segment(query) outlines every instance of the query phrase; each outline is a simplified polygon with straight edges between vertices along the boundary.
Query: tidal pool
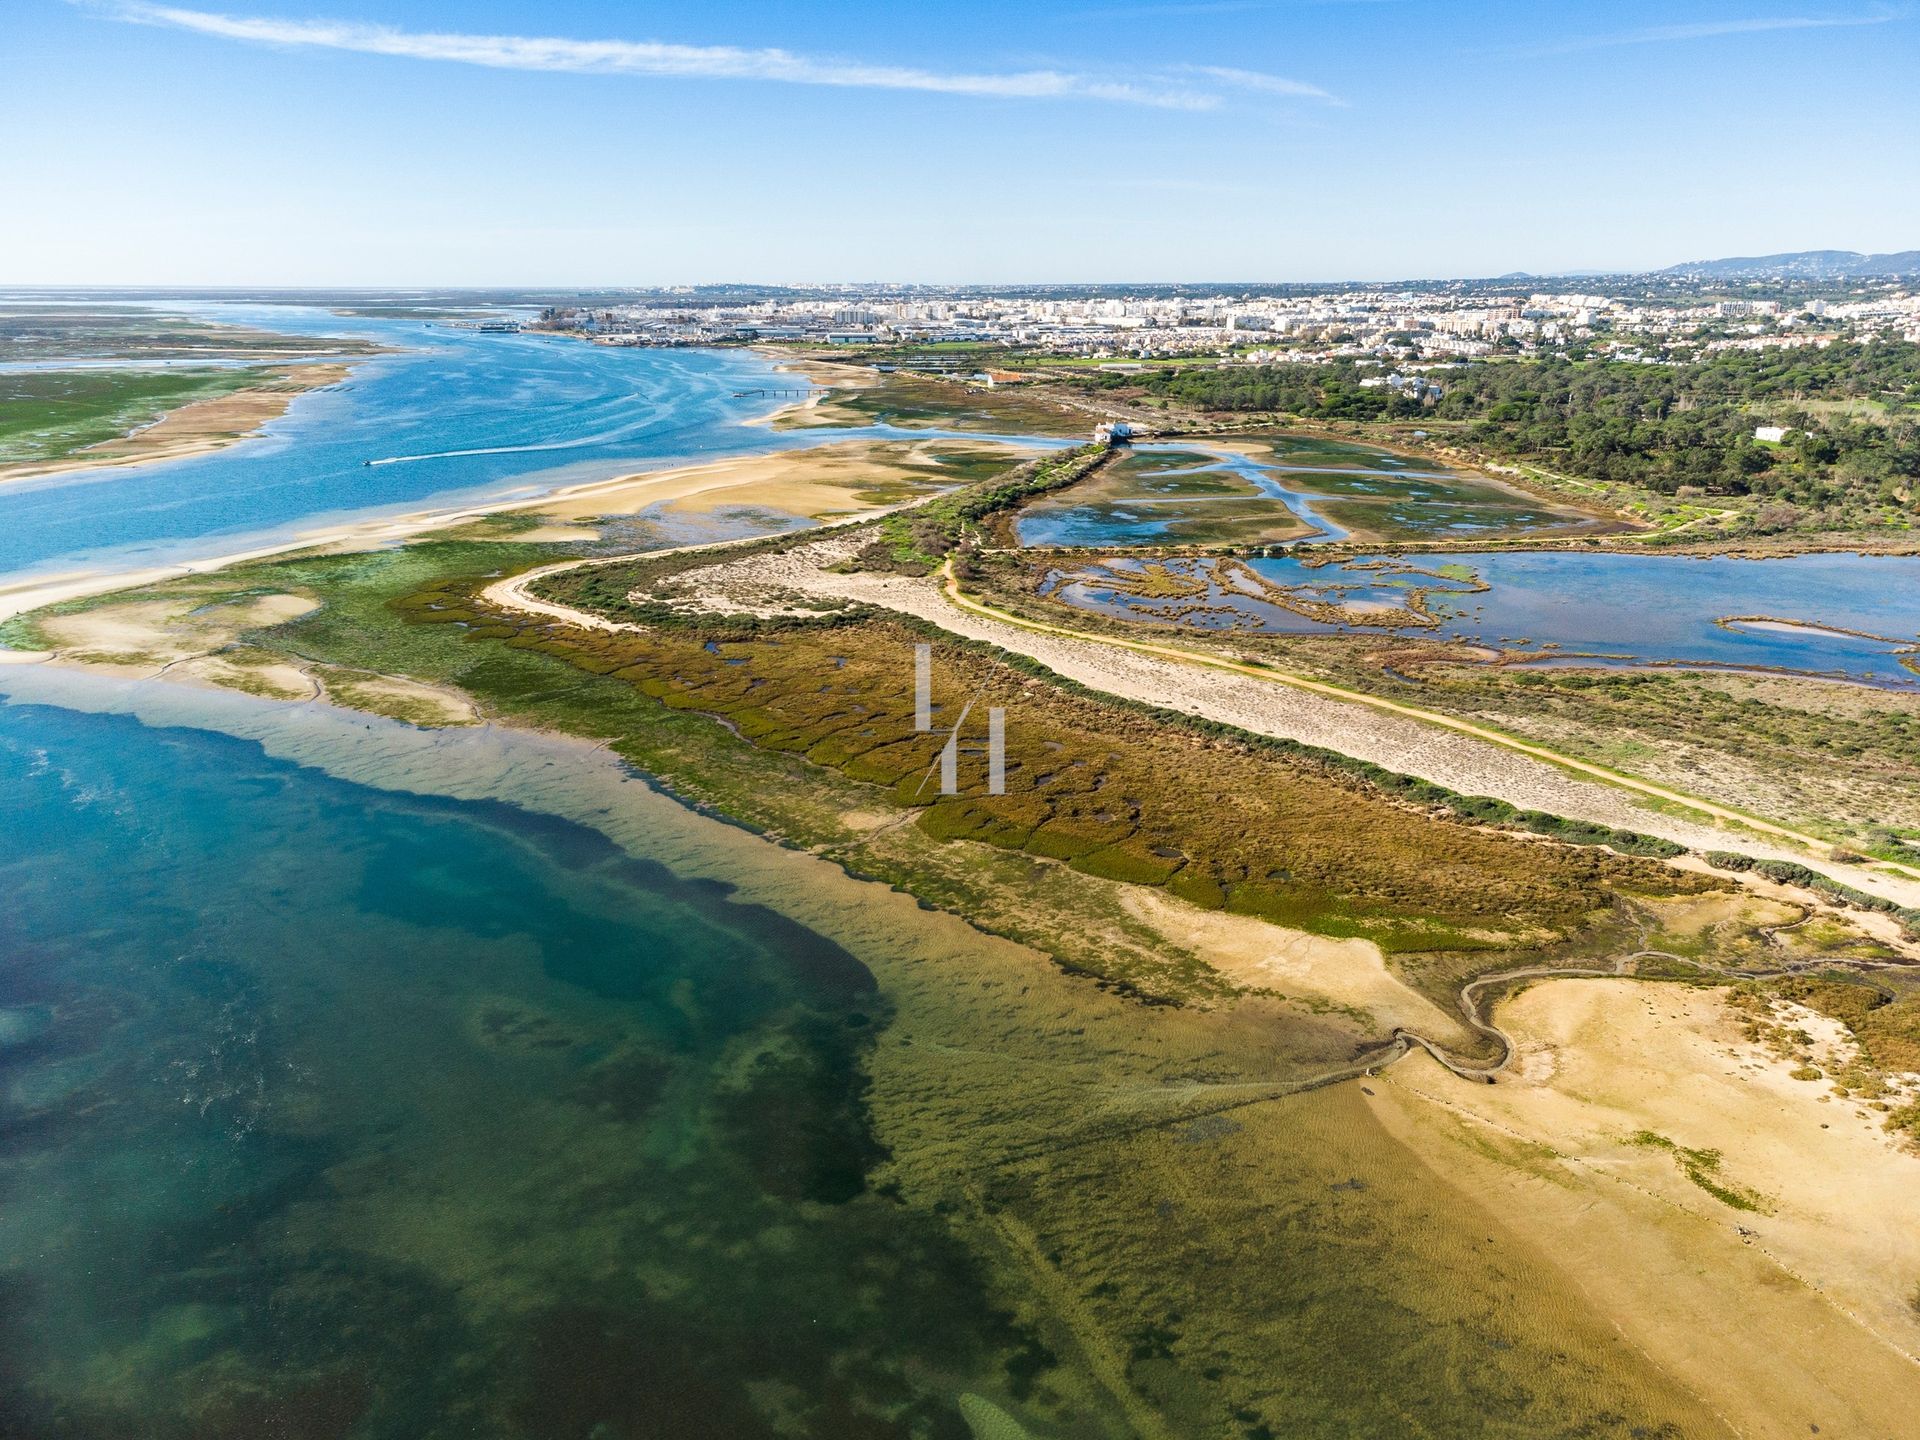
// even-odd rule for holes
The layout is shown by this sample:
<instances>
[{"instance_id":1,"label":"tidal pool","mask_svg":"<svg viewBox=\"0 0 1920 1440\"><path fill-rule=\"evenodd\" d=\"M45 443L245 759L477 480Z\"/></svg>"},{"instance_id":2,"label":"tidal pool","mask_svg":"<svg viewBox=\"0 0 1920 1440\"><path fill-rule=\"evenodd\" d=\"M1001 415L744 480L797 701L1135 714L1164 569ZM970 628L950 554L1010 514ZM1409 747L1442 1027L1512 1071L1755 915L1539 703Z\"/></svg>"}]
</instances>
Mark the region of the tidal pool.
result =
<instances>
[{"instance_id":1,"label":"tidal pool","mask_svg":"<svg viewBox=\"0 0 1920 1440\"><path fill-rule=\"evenodd\" d=\"M1307 633L1359 630L1409 637L1459 638L1534 664L1656 664L1802 672L1902 688L1920 688L1920 557L1830 554L1764 559L1594 552L1517 551L1362 558L1318 565L1294 556L1237 562L1259 582L1250 584L1216 559L1172 560L1156 567L1125 558L1053 573L1046 588L1063 602L1127 618L1171 621L1206 629Z\"/></svg>"},{"instance_id":2,"label":"tidal pool","mask_svg":"<svg viewBox=\"0 0 1920 1440\"><path fill-rule=\"evenodd\" d=\"M1299 540L1324 542L1356 535L1384 541L1495 533L1575 533L1600 527L1593 517L1550 504L1487 480L1369 446L1291 436L1248 437L1230 447L1189 441L1136 445L1092 481L1026 506L1014 521L1014 533L1023 546L1099 549L1154 545L1257 545Z\"/></svg>"}]
</instances>

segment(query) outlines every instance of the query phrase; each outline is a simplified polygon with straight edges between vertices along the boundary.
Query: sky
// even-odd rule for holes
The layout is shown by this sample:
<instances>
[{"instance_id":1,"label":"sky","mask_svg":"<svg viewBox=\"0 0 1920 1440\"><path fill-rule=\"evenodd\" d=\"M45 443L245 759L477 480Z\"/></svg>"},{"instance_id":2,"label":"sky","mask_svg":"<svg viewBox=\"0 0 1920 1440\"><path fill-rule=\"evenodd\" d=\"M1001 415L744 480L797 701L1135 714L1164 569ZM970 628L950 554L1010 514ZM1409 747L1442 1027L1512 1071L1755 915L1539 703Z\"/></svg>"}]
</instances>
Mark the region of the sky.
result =
<instances>
[{"instance_id":1,"label":"sky","mask_svg":"<svg viewBox=\"0 0 1920 1440\"><path fill-rule=\"evenodd\" d=\"M1372 280L1653 268L1692 259L1814 248L1920 249L1920 0L1715 0L1711 3L1401 0L622 0L0 0L0 285L568 286L906 281L939 283Z\"/></svg>"}]
</instances>

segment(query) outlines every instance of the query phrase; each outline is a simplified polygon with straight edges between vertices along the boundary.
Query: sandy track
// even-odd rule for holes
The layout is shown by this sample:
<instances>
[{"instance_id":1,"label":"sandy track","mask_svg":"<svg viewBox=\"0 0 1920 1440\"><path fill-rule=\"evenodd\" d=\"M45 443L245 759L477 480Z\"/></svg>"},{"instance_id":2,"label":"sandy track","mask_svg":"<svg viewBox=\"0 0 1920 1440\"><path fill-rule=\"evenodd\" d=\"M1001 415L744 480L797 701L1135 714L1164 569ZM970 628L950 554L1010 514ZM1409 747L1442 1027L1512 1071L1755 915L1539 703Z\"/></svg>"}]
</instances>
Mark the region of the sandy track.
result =
<instances>
[{"instance_id":1,"label":"sandy track","mask_svg":"<svg viewBox=\"0 0 1920 1440\"><path fill-rule=\"evenodd\" d=\"M1819 858L1815 839L1658 786L1563 757L1464 722L1345 692L1317 682L1149 641L1115 640L1005 616L931 579L829 569L853 549L845 536L823 536L784 552L751 555L686 572L679 578L692 606L771 615L792 612L791 595L860 602L924 620L954 634L1028 657L1068 679L1112 695L1212 719L1247 731L1325 748L1466 793L1491 796L1521 807L1666 838L1694 849L1722 849L1805 864L1842 882L1906 905L1920 905L1920 881ZM628 628L527 594L526 585L550 568L489 587L486 598L499 605L590 628ZM1636 794L1694 812L1688 817L1638 803Z\"/></svg>"}]
</instances>

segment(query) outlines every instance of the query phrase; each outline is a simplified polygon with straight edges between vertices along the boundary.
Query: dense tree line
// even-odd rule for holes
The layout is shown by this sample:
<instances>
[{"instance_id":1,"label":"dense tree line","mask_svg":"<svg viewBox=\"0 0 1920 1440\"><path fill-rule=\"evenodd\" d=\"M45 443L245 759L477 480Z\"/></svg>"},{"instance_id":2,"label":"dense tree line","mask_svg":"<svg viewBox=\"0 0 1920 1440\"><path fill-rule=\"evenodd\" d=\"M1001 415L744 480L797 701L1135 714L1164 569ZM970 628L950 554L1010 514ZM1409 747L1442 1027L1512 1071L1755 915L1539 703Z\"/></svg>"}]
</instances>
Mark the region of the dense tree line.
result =
<instances>
[{"instance_id":1,"label":"dense tree line","mask_svg":"<svg viewBox=\"0 0 1920 1440\"><path fill-rule=\"evenodd\" d=\"M1271 411L1319 420L1452 420L1467 443L1492 454L1533 461L1567 474L1644 486L1658 493L1757 496L1751 523L1760 531L1859 525L1901 516L1912 522L1920 484L1920 346L1899 342L1724 354L1678 365L1555 358L1474 364L1430 373L1445 393L1435 402L1359 382L1380 369L1343 362L1309 365L1197 367L1098 378L1107 386L1130 385L1204 411ZM1753 437L1758 424L1783 425L1793 430L1784 444L1763 444ZM1842 410L1835 402L1878 401L1886 410Z\"/></svg>"}]
</instances>

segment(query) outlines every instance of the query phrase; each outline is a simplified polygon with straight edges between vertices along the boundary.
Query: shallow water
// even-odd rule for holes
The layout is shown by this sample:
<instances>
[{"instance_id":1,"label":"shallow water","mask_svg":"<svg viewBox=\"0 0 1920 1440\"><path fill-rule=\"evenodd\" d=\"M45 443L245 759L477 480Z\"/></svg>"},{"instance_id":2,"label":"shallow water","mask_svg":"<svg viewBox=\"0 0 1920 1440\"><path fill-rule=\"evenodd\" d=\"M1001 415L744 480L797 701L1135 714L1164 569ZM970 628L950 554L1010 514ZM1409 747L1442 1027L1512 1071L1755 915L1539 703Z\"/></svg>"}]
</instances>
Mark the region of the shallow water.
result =
<instances>
[{"instance_id":1,"label":"shallow water","mask_svg":"<svg viewBox=\"0 0 1920 1440\"><path fill-rule=\"evenodd\" d=\"M357 784L220 734L31 703L0 707L0 784L11 822L0 830L0 1096L0 1432L155 1435L424 1435L771 1434L748 1390L763 1386L821 1435L869 1411L862 1434L957 1433L957 1399L1026 1343L987 1299L975 1262L938 1222L871 1192L867 1172L883 1155L866 1115L863 1059L889 1018L871 971L843 945L712 877L779 853L711 822L671 823L671 806L582 749L474 735L438 745L322 710L225 706L240 726L281 726L281 745L420 784L557 795L598 790L600 805L663 819L662 859L522 806ZM12 688L72 704L100 698L14 673Z\"/></svg>"},{"instance_id":2,"label":"shallow water","mask_svg":"<svg viewBox=\"0 0 1920 1440\"><path fill-rule=\"evenodd\" d=\"M1289 1031L1271 1012L1202 1014L1135 1005L898 894L680 808L591 746L496 730L426 733L332 709L35 667L0 672L0 788L11 822L0 837L0 1291L0 1433L23 1437L714 1437L1077 1438L1139 1432L1142 1414L1168 1435L1392 1433L1412 1413L1440 1434L1630 1436L1686 1413L1559 1280L1518 1247L1487 1252L1497 1220L1414 1165L1350 1087L1219 1113L1269 1077Z\"/></svg>"},{"instance_id":3,"label":"shallow water","mask_svg":"<svg viewBox=\"0 0 1920 1440\"><path fill-rule=\"evenodd\" d=\"M740 424L790 401L751 393L800 383L748 349L619 349L541 333L485 334L417 321L345 317L304 305L202 304L169 308L282 333L362 338L401 350L359 362L345 383L301 396L263 435L206 455L147 465L79 471L0 485L0 577L96 568L132 569L242 551L342 522L490 499L509 498L669 465L860 438L930 438L944 432L881 427L795 432Z\"/></svg>"},{"instance_id":4,"label":"shallow water","mask_svg":"<svg viewBox=\"0 0 1920 1440\"><path fill-rule=\"evenodd\" d=\"M1263 544L1278 541L1328 542L1347 538L1356 531L1388 540L1524 531L1557 533L1590 528L1592 522L1473 477L1367 446L1301 437L1274 437L1272 456L1253 457L1192 441L1137 445L1092 485L1026 506L1013 525L1018 540L1027 546L1097 548L1151 545Z\"/></svg>"},{"instance_id":5,"label":"shallow water","mask_svg":"<svg viewBox=\"0 0 1920 1440\"><path fill-rule=\"evenodd\" d=\"M1288 557L1247 561L1263 579L1305 599L1351 607L1400 607L1417 589L1438 623L1430 627L1369 628L1371 633L1458 638L1504 650L1537 663L1610 662L1797 671L1901 688L1920 688L1920 674L1901 662L1920 654L1920 556L1809 555L1764 560L1568 551L1506 551L1478 554L1416 555L1379 565L1376 557L1316 566ZM1182 622L1206 628L1326 634L1354 626L1309 615L1214 583L1213 561L1170 561L1170 569L1210 582L1206 596L1175 602L1141 600L1101 582L1101 570L1058 571L1051 589L1063 601L1117 615L1159 619L1195 603L1209 608L1182 616ZM1721 623L1757 615L1793 625Z\"/></svg>"}]
</instances>

